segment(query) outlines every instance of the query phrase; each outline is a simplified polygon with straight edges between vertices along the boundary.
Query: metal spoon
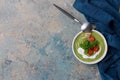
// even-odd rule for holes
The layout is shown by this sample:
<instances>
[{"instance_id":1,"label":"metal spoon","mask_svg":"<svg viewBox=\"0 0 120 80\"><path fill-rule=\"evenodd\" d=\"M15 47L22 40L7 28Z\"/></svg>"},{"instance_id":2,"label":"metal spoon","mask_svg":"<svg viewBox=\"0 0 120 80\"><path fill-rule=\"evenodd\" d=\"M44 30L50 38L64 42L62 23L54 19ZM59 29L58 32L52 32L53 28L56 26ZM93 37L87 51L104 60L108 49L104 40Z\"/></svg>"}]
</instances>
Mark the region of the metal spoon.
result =
<instances>
[{"instance_id":1,"label":"metal spoon","mask_svg":"<svg viewBox=\"0 0 120 80\"><path fill-rule=\"evenodd\" d=\"M83 23L81 22L76 18L66 11L60 7L55 4L52 4L63 13L76 22L81 24L81 31L86 32L91 32L94 27L93 24L92 24L88 22Z\"/></svg>"}]
</instances>

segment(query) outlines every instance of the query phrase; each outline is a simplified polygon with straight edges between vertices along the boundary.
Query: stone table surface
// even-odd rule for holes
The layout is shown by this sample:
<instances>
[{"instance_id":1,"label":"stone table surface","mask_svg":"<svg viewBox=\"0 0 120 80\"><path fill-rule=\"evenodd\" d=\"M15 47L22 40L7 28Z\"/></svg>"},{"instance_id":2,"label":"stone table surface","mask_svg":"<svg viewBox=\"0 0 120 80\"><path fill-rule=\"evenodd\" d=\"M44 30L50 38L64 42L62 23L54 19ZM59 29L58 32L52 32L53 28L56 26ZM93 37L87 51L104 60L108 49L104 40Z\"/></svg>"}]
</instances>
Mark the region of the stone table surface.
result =
<instances>
[{"instance_id":1,"label":"stone table surface","mask_svg":"<svg viewBox=\"0 0 120 80\"><path fill-rule=\"evenodd\" d=\"M0 0L0 80L101 80L97 65L86 65L78 61L73 55L71 45L72 45L72 41L74 37L80 30L80 24L76 23L64 15L52 5L54 3L60 6L65 9L73 15L83 22L86 21L83 15L76 11L73 7L74 0Z\"/></svg>"}]
</instances>

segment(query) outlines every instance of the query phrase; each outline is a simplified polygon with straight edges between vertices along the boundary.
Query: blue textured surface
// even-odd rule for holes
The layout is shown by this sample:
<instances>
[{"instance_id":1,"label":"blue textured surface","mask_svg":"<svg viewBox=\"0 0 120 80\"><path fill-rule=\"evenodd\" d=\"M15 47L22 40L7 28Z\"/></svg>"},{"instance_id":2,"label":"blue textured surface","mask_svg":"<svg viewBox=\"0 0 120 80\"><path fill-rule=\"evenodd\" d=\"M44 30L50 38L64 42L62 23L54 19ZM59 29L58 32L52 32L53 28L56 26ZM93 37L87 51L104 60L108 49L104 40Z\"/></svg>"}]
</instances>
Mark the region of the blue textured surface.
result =
<instances>
[{"instance_id":1,"label":"blue textured surface","mask_svg":"<svg viewBox=\"0 0 120 80\"><path fill-rule=\"evenodd\" d=\"M86 65L79 62L74 56L72 52L72 48L71 47L74 36L78 33L80 29L79 28L80 25L74 22L68 18L55 8L52 4L55 3L64 8L73 14L79 19L82 21L85 21L84 17L74 9L73 9L72 5L74 1L75 0L58 0L60 1L52 0L0 0L0 80L100 80L100 78L98 70L96 65Z\"/></svg>"}]
</instances>

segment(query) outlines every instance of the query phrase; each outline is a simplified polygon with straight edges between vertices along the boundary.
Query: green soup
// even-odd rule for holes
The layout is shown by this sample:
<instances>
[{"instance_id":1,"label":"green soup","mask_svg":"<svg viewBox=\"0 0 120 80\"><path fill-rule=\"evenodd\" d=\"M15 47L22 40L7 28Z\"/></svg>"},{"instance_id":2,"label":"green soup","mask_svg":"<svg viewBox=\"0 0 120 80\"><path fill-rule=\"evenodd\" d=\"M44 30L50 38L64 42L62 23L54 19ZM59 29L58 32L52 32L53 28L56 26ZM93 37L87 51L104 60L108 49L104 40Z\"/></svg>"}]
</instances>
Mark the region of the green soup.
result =
<instances>
[{"instance_id":1,"label":"green soup","mask_svg":"<svg viewBox=\"0 0 120 80\"><path fill-rule=\"evenodd\" d=\"M83 56L79 53L78 52L78 48L80 48L80 43L82 40L82 39L85 35L85 33L80 33L79 36L78 34L74 40L73 45L73 49L74 53L76 56L78 58L84 62L93 62L100 59L102 56L103 58L103 54L105 56L107 48L106 46L106 44L107 46L106 41L102 35L100 35L100 33L94 30L90 33L96 38L94 39L98 40L100 48L101 48L100 53L96 56L97 57L92 59L88 58L83 58Z\"/></svg>"}]
</instances>

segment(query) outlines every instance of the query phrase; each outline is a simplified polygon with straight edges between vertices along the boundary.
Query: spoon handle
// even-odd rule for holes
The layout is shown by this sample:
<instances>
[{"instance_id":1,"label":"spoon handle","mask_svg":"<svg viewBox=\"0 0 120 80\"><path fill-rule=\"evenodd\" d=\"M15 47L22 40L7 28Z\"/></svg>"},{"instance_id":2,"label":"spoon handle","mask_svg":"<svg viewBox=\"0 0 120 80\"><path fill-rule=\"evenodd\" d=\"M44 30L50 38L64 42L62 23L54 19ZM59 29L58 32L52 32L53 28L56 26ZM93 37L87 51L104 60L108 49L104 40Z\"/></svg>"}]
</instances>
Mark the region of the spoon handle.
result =
<instances>
[{"instance_id":1,"label":"spoon handle","mask_svg":"<svg viewBox=\"0 0 120 80\"><path fill-rule=\"evenodd\" d=\"M55 4L52 4L64 14L73 20L81 24L82 26L82 22L81 22L76 18L66 11L60 7Z\"/></svg>"}]
</instances>

